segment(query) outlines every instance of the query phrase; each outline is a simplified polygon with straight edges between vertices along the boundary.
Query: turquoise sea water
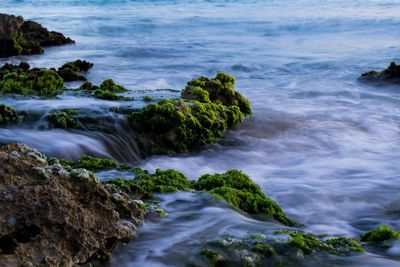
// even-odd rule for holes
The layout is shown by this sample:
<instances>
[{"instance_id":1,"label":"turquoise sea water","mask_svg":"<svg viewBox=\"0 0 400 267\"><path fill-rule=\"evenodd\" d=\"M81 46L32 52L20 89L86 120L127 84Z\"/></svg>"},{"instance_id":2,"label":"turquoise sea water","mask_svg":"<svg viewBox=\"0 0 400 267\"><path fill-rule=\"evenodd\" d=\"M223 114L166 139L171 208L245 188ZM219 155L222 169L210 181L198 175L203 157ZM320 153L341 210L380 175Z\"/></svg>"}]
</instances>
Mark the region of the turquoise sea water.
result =
<instances>
[{"instance_id":1,"label":"turquoise sea water","mask_svg":"<svg viewBox=\"0 0 400 267\"><path fill-rule=\"evenodd\" d=\"M0 130L0 141L17 141L27 143L50 155L75 158L84 153L106 156L129 162L135 162L150 170L157 168L175 168L194 179L205 173L223 172L231 168L241 169L260 185L265 193L278 202L287 213L305 226L305 230L315 233L356 236L366 230L384 223L400 230L400 128L400 89L392 86L379 87L358 83L359 74L371 69L383 69L392 60L400 60L400 2L371 0L361 1L154 1L102 1L0 0L0 12L19 15L35 20L76 40L76 45L46 49L45 55L2 59L0 63L27 60L33 66L57 66L80 57L96 64L87 77L96 83L110 77L139 94L139 90L156 97L175 96L179 93L154 90L162 88L182 89L187 81L198 76L213 76L221 70L237 76L237 89L250 99L254 113L253 117L235 129L219 144L209 146L199 153L171 157L163 155L140 161L133 144L123 134L112 136L55 130L42 130L39 125ZM193 254L199 242L227 233L238 235L253 231L270 232L279 226L254 221L208 199L188 194L181 193L162 197L163 203L171 215L159 222L150 222L141 228L137 241L117 250L109 266L179 266L187 256ZM42 113L58 107L77 107L99 112L115 103L79 98L67 95L58 100L20 100L5 98L1 101L18 108ZM380 254L368 253L340 261L343 266L399 266L400 243ZM338 259L329 259L326 264L339 265ZM123 105L142 106L140 100ZM102 174L105 179L111 174Z\"/></svg>"}]
</instances>

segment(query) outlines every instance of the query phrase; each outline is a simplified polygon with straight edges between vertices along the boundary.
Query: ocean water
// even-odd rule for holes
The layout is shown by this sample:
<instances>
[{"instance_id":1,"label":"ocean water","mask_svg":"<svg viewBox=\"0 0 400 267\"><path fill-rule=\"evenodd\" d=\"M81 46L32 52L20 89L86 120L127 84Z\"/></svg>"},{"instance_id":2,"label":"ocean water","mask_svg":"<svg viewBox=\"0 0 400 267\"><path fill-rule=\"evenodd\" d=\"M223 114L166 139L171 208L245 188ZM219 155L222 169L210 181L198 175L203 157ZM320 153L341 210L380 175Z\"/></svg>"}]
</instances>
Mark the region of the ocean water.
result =
<instances>
[{"instance_id":1,"label":"ocean water","mask_svg":"<svg viewBox=\"0 0 400 267\"><path fill-rule=\"evenodd\" d=\"M39 22L76 40L77 45L48 48L43 55L2 59L0 63L27 60L33 67L56 66L78 58L96 63L87 77L96 84L109 77L131 89L134 95L151 95L157 98L178 96L179 92L161 91L156 89L183 89L187 81L198 76L213 76L222 70L237 77L236 88L251 101L254 116L228 133L227 137L218 144L208 146L198 153L175 156L156 156L141 160L135 147L123 133L106 135L96 133L68 132L61 130L45 130L39 125L25 125L12 129L0 129L0 142L22 141L50 155L75 159L83 153L110 157L139 165L147 169L175 168L194 180L204 173L224 172L232 168L243 170L294 219L303 224L306 231L356 237L363 232L383 223L400 230L400 88L392 86L374 86L358 82L360 74L371 69L383 69L391 60L400 60L400 1L359 0L215 1L163 1L93 0L89 1L67 0L0 0L0 12L19 15ZM201 242L226 234L241 235L250 232L273 232L279 225L255 221L207 197L184 193L160 196L161 203L171 214L160 221L146 223L140 230L137 240L118 249L108 266L183 266L184 260L193 255ZM120 104L65 95L56 100L40 100L1 98L3 103L42 115L54 108L74 107L91 112L99 112L116 105L139 107L145 104L139 100ZM393 248L376 254L371 252L341 260L328 258L325 264L349 266L400 266L400 243ZM100 178L108 178L117 174L101 173Z\"/></svg>"}]
</instances>

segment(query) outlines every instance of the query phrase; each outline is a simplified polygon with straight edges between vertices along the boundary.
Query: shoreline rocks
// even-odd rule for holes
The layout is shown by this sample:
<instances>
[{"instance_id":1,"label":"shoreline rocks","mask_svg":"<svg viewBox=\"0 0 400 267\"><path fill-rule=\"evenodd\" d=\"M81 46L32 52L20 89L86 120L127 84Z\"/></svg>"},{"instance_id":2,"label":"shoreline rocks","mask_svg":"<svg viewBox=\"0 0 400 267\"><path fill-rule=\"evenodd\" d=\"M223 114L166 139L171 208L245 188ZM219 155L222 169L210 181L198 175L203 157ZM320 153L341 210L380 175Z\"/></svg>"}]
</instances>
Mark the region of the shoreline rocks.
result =
<instances>
[{"instance_id":1,"label":"shoreline rocks","mask_svg":"<svg viewBox=\"0 0 400 267\"><path fill-rule=\"evenodd\" d=\"M100 184L92 173L84 169L64 169L57 160L49 160L44 155L25 145L19 144L10 144L0 148L0 266L71 266L108 258L111 252L119 242L127 242L133 238L137 227L144 218L144 208L133 200L120 201L113 196L122 193L113 187Z\"/></svg>"},{"instance_id":2,"label":"shoreline rocks","mask_svg":"<svg viewBox=\"0 0 400 267\"><path fill-rule=\"evenodd\" d=\"M0 57L6 57L22 55L43 54L43 47L52 46L57 46L76 43L73 40L58 32L48 30L40 24L33 21L24 21L23 17L4 14L0 14L0 41Z\"/></svg>"}]
</instances>

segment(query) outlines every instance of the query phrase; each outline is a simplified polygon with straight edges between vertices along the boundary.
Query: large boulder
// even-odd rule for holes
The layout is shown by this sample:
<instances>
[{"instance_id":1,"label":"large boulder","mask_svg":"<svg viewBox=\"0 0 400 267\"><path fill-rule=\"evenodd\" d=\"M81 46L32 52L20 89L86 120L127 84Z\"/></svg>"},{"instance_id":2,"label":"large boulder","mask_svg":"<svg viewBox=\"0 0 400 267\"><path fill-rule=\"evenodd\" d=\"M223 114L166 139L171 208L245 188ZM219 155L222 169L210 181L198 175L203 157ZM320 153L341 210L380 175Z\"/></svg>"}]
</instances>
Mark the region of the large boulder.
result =
<instances>
[{"instance_id":1,"label":"large boulder","mask_svg":"<svg viewBox=\"0 0 400 267\"><path fill-rule=\"evenodd\" d=\"M26 145L16 144L10 144L0 148L0 266L73 266L108 257L113 249L120 241L125 242L131 239L134 235L138 224L143 220L144 212L139 202L132 200L121 201L121 192L113 187L100 184L92 173L84 169L64 169L57 160L50 160L40 153Z\"/></svg>"},{"instance_id":2,"label":"large boulder","mask_svg":"<svg viewBox=\"0 0 400 267\"><path fill-rule=\"evenodd\" d=\"M43 54L43 47L50 46L54 46L74 43L74 41L60 33L59 32L49 31L44 27L38 23L31 21L26 21L20 16L16 16L4 14L0 14L0 57L7 57L20 55Z\"/></svg>"}]
</instances>

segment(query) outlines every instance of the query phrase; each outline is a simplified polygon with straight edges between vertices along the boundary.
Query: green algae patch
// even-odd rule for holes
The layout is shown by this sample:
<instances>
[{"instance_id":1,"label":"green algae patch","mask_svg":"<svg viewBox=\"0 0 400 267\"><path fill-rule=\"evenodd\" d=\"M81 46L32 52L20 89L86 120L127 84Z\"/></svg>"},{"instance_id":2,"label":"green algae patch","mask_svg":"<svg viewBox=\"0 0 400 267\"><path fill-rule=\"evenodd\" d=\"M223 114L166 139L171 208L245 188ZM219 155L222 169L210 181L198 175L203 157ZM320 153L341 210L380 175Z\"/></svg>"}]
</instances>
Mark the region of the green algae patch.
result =
<instances>
[{"instance_id":1,"label":"green algae patch","mask_svg":"<svg viewBox=\"0 0 400 267\"><path fill-rule=\"evenodd\" d=\"M92 171L97 171L118 168L118 163L115 161L111 159L105 158L99 158L93 157L86 155L82 155L79 160L75 161L67 160L60 160L60 162L63 166L72 168L73 169L86 169Z\"/></svg>"},{"instance_id":2,"label":"green algae patch","mask_svg":"<svg viewBox=\"0 0 400 267\"><path fill-rule=\"evenodd\" d=\"M291 226L296 223L294 221L286 216L281 207L279 207L277 203L266 196L262 191L259 186L252 181L245 173L237 170L230 170L223 174L205 175L199 178L194 187L198 190L203 190L208 192L212 195L219 199L223 199L230 204L235 207L250 214L255 214L271 216L278 221L286 225Z\"/></svg>"},{"instance_id":3,"label":"green algae patch","mask_svg":"<svg viewBox=\"0 0 400 267\"><path fill-rule=\"evenodd\" d=\"M78 127L78 122L76 118L78 114L77 110L71 109L62 109L64 110L55 111L50 113L46 118L50 125L55 128L67 129L76 128Z\"/></svg>"},{"instance_id":4,"label":"green algae patch","mask_svg":"<svg viewBox=\"0 0 400 267\"><path fill-rule=\"evenodd\" d=\"M251 112L249 101L237 92L234 91L234 78L226 74L218 74L216 78L210 79L202 77L189 82L182 94L180 99L162 100L157 103L148 105L140 111L134 112L128 118L129 123L134 132L138 134L138 139L144 153L153 154L169 154L186 152L198 150L205 145L217 142L224 137L228 129L243 121Z\"/></svg>"},{"instance_id":5,"label":"green algae patch","mask_svg":"<svg viewBox=\"0 0 400 267\"><path fill-rule=\"evenodd\" d=\"M135 179L116 179L106 182L114 185L127 193L131 194L149 196L153 193L169 193L179 191L186 191L191 189L192 183L181 173L175 170L170 169L164 170L157 169L155 173L152 174L146 170L136 167L133 171L135 175Z\"/></svg>"},{"instance_id":6,"label":"green algae patch","mask_svg":"<svg viewBox=\"0 0 400 267\"><path fill-rule=\"evenodd\" d=\"M54 69L36 69L38 68L30 69L29 63L23 62L19 65L5 64L0 70L0 92L7 94L34 95L46 98L53 98L64 91L64 82Z\"/></svg>"},{"instance_id":7,"label":"green algae patch","mask_svg":"<svg viewBox=\"0 0 400 267\"><path fill-rule=\"evenodd\" d=\"M144 102L151 102L155 100L150 96L144 96L143 99Z\"/></svg>"},{"instance_id":8,"label":"green algae patch","mask_svg":"<svg viewBox=\"0 0 400 267\"><path fill-rule=\"evenodd\" d=\"M94 65L93 63L88 62L84 60L79 60L78 58L78 60L66 63L57 70L58 74L63 78L64 82L79 81L87 81L86 77L81 75L80 73L89 71Z\"/></svg>"},{"instance_id":9,"label":"green algae patch","mask_svg":"<svg viewBox=\"0 0 400 267\"><path fill-rule=\"evenodd\" d=\"M19 120L18 112L14 109L10 107L3 104L0 104L0 127L3 126L18 122Z\"/></svg>"},{"instance_id":10,"label":"green algae patch","mask_svg":"<svg viewBox=\"0 0 400 267\"><path fill-rule=\"evenodd\" d=\"M330 246L320 240L316 237L310 234L306 234L301 232L293 232L289 234L290 238L290 242L289 240L285 245L286 247L291 248L295 248L300 250L305 254L310 254L316 251L317 250L329 250Z\"/></svg>"},{"instance_id":11,"label":"green algae patch","mask_svg":"<svg viewBox=\"0 0 400 267\"><path fill-rule=\"evenodd\" d=\"M363 242L367 242L371 244L376 244L383 243L386 241L394 240L396 239L400 239L400 234L399 232L392 229L388 226L386 225L382 225L378 227L367 232L362 235L361 240Z\"/></svg>"},{"instance_id":12,"label":"green algae patch","mask_svg":"<svg viewBox=\"0 0 400 267\"><path fill-rule=\"evenodd\" d=\"M364 250L359 242L353 239L344 237L334 237L336 238L331 238L327 240L326 239L326 243L342 253L345 252L362 252L366 251Z\"/></svg>"},{"instance_id":13,"label":"green algae patch","mask_svg":"<svg viewBox=\"0 0 400 267\"><path fill-rule=\"evenodd\" d=\"M116 94L116 93L120 93L128 90L123 86L116 84L112 79L108 79L104 81L103 82L96 90L94 95L97 98L105 100L121 100L125 98Z\"/></svg>"}]
</instances>

